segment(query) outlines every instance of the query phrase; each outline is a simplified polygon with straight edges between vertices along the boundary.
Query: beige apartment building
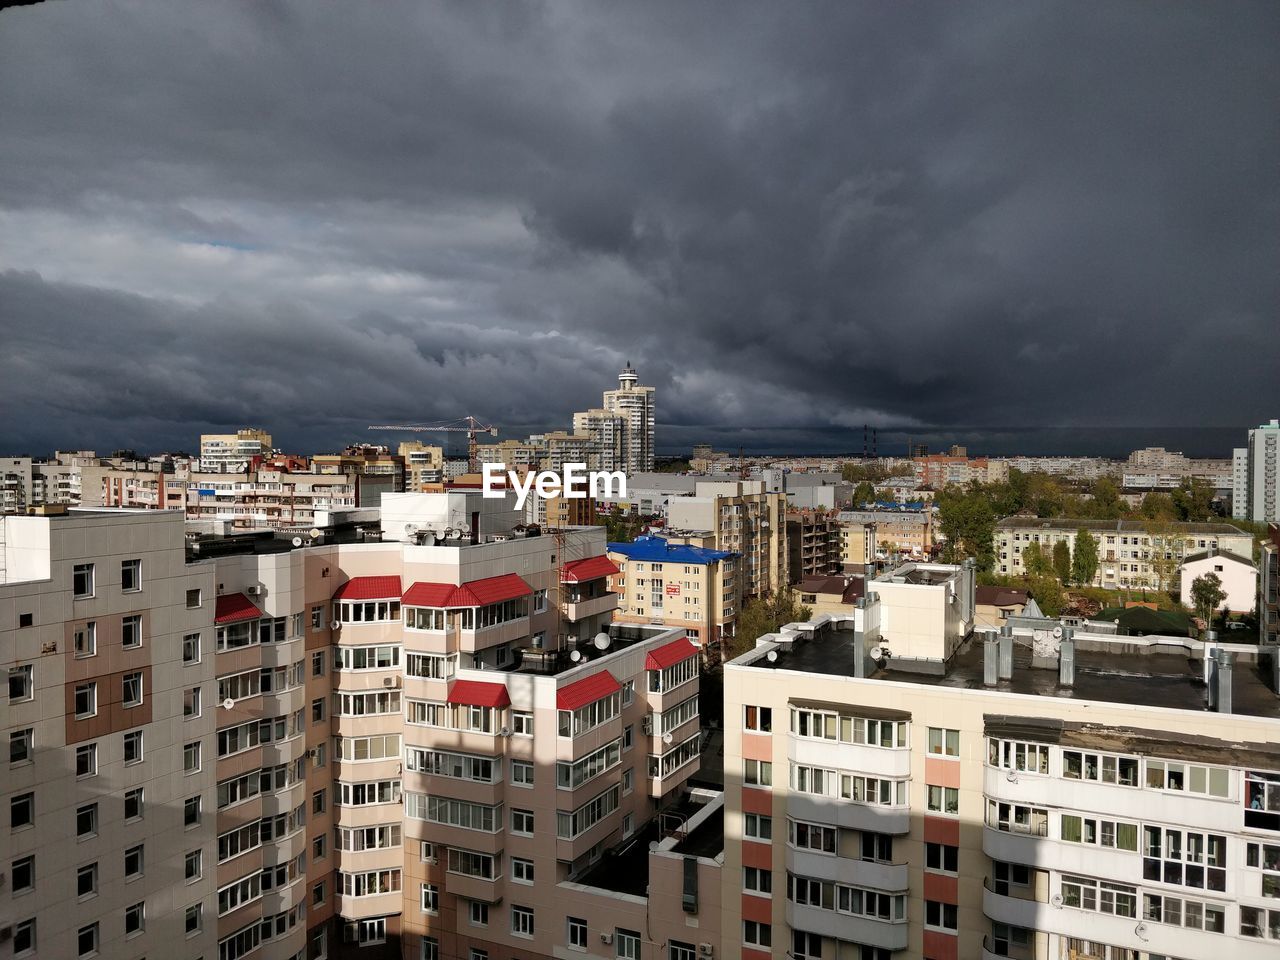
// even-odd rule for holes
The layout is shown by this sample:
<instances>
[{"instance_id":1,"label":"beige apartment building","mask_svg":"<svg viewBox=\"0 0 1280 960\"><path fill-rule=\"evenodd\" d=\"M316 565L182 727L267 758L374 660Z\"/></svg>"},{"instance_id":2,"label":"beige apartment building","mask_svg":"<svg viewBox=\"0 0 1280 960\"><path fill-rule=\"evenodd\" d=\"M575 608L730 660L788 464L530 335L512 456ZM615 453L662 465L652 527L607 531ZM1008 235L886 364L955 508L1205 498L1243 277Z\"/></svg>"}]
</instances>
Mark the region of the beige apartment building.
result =
<instances>
[{"instance_id":1,"label":"beige apartment building","mask_svg":"<svg viewBox=\"0 0 1280 960\"><path fill-rule=\"evenodd\" d=\"M788 560L785 492L768 492L763 481L697 481L693 496L674 496L669 499L667 513L672 541L678 541L688 534L709 533L715 549L738 554L738 575L741 597L768 596L784 588L788 582Z\"/></svg>"},{"instance_id":2,"label":"beige apartment building","mask_svg":"<svg viewBox=\"0 0 1280 960\"><path fill-rule=\"evenodd\" d=\"M860 573L869 565L873 565L876 560L877 536L877 526L874 521L858 520L846 520L842 518L838 520L840 532L840 559L843 571Z\"/></svg>"},{"instance_id":3,"label":"beige apartment building","mask_svg":"<svg viewBox=\"0 0 1280 960\"><path fill-rule=\"evenodd\" d=\"M291 459L279 465L263 465L256 469L241 473L232 472L210 473L186 471L180 468L169 482L178 485L183 497L182 503L187 519L226 522L238 529L278 529L304 531L314 526L324 513L356 507L359 478L353 475L314 473L303 462Z\"/></svg>"},{"instance_id":4,"label":"beige apartment building","mask_svg":"<svg viewBox=\"0 0 1280 960\"><path fill-rule=\"evenodd\" d=\"M421 492L426 484L434 484L442 482L444 473L444 452L442 446L425 444L420 441L403 441L397 445L397 455L405 461L405 491L410 492Z\"/></svg>"},{"instance_id":5,"label":"beige apartment building","mask_svg":"<svg viewBox=\"0 0 1280 960\"><path fill-rule=\"evenodd\" d=\"M642 536L629 543L609 543L607 554L617 569L610 579L610 588L618 600L615 622L658 625L679 630L712 656L725 639L733 636L740 605L739 558L728 552L673 542L658 536Z\"/></svg>"},{"instance_id":6,"label":"beige apartment building","mask_svg":"<svg viewBox=\"0 0 1280 960\"><path fill-rule=\"evenodd\" d=\"M1275 956L1280 941L1280 715L1274 677L1251 646L1210 649L1197 641L1084 635L1051 621L987 635L967 632L965 585L946 595L957 574L934 566L903 569L868 585L867 599L850 615L820 617L769 636L725 668L726 834L722 957L883 960L911 956L931 960L1168 960L1222 956L1247 960Z\"/></svg>"},{"instance_id":7,"label":"beige apartment building","mask_svg":"<svg viewBox=\"0 0 1280 960\"><path fill-rule=\"evenodd\" d=\"M700 758L697 650L678 630L610 625L614 606L602 529L577 529L555 536L522 536L513 509L470 492L388 498L398 541L335 541L327 528L309 548L252 535L194 538L184 554L184 523L179 512L77 511L61 516L4 517L0 575L0 651L9 680L5 724L11 761L0 804L10 811L0 862L11 883L0 891L0 929L9 931L18 957L162 956L188 960L548 956L574 944L619 943L656 960L661 942L718 942L721 802L712 794L691 797L685 786ZM650 875L669 878L650 900L634 883ZM629 856L623 891L615 867Z\"/></svg>"},{"instance_id":8,"label":"beige apartment building","mask_svg":"<svg viewBox=\"0 0 1280 960\"><path fill-rule=\"evenodd\" d=\"M619 385L616 390L605 391L602 396L602 408L620 417L622 458L615 468L630 473L653 470L655 454L655 387L640 385L638 375L628 362L618 377ZM612 442L607 446L612 450Z\"/></svg>"},{"instance_id":9,"label":"beige apartment building","mask_svg":"<svg viewBox=\"0 0 1280 960\"><path fill-rule=\"evenodd\" d=\"M927 558L933 549L934 539L932 511L927 507L920 510L864 510L844 511L839 514L839 523L854 528L870 524L874 526L875 538L874 550L876 557L882 559L892 553L919 559ZM854 551L860 550L861 546L854 546Z\"/></svg>"},{"instance_id":10,"label":"beige apartment building","mask_svg":"<svg viewBox=\"0 0 1280 960\"><path fill-rule=\"evenodd\" d=\"M200 451L201 469L206 472L239 471L245 470L254 457L269 457L273 450L271 434L254 428L244 428L233 434L202 434L200 438Z\"/></svg>"},{"instance_id":11,"label":"beige apartment building","mask_svg":"<svg viewBox=\"0 0 1280 960\"><path fill-rule=\"evenodd\" d=\"M1208 549L1248 557L1252 555L1252 536L1238 528L1226 523L1171 523L1168 535L1160 534L1141 522L1125 520L1110 521L1061 519L1049 520L1032 517L1009 517L996 524L994 536L997 573L1019 575L1025 572L1022 555L1027 546L1035 542L1049 555L1057 542L1066 541L1074 555L1077 530L1086 529L1095 540L1099 562L1093 585L1113 589L1125 587L1177 587L1177 567L1185 558ZM1151 560L1162 548L1169 562L1165 582L1158 585L1159 571Z\"/></svg>"}]
</instances>

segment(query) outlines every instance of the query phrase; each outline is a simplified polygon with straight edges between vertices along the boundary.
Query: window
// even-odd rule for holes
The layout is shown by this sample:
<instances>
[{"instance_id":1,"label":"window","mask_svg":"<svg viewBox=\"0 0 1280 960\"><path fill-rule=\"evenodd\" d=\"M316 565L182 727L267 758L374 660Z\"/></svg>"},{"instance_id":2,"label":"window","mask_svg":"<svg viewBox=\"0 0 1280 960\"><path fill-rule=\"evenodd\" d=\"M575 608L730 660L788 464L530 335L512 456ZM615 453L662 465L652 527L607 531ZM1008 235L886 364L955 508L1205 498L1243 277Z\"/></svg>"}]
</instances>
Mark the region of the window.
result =
<instances>
[{"instance_id":1,"label":"window","mask_svg":"<svg viewBox=\"0 0 1280 960\"><path fill-rule=\"evenodd\" d=\"M73 599L82 599L94 596L94 564L90 563L73 564Z\"/></svg>"},{"instance_id":2,"label":"window","mask_svg":"<svg viewBox=\"0 0 1280 960\"><path fill-rule=\"evenodd\" d=\"M312 904L316 906L323 906L326 901L326 889L325 882L322 880L314 885L312 891Z\"/></svg>"},{"instance_id":3,"label":"window","mask_svg":"<svg viewBox=\"0 0 1280 960\"><path fill-rule=\"evenodd\" d=\"M311 706L311 720L313 724L324 720L324 702L323 698L313 699Z\"/></svg>"},{"instance_id":4,"label":"window","mask_svg":"<svg viewBox=\"0 0 1280 960\"><path fill-rule=\"evenodd\" d=\"M615 740L574 762L562 761L557 763L557 788L562 789L573 789L601 774L616 767L621 761L621 748L619 740Z\"/></svg>"},{"instance_id":5,"label":"window","mask_svg":"<svg viewBox=\"0 0 1280 960\"><path fill-rule=\"evenodd\" d=\"M953 787L944 787L933 785L927 785L927 806L929 811L944 813L948 815L958 815L958 789Z\"/></svg>"},{"instance_id":6,"label":"window","mask_svg":"<svg viewBox=\"0 0 1280 960\"><path fill-rule=\"evenodd\" d=\"M10 669L8 677L9 683L9 702L27 701L33 699L33 666L28 664Z\"/></svg>"},{"instance_id":7,"label":"window","mask_svg":"<svg viewBox=\"0 0 1280 960\"><path fill-rule=\"evenodd\" d=\"M1068 842L1092 844L1111 848L1136 852L1138 848L1138 826L1134 823L1074 815L1064 813L1061 817L1061 838Z\"/></svg>"},{"instance_id":8,"label":"window","mask_svg":"<svg viewBox=\"0 0 1280 960\"><path fill-rule=\"evenodd\" d=\"M986 825L1003 831L1028 834L1036 836L1048 836L1048 810L1028 806L988 801Z\"/></svg>"},{"instance_id":9,"label":"window","mask_svg":"<svg viewBox=\"0 0 1280 960\"><path fill-rule=\"evenodd\" d=\"M622 747L624 751L632 749L634 742L634 725L630 724L623 728Z\"/></svg>"},{"instance_id":10,"label":"window","mask_svg":"<svg viewBox=\"0 0 1280 960\"><path fill-rule=\"evenodd\" d=\"M126 821L134 821L142 819L144 806L144 788L139 787L126 791L124 798L124 816Z\"/></svg>"},{"instance_id":11,"label":"window","mask_svg":"<svg viewBox=\"0 0 1280 960\"><path fill-rule=\"evenodd\" d=\"M744 730L767 733L772 731L772 708L749 705L744 705Z\"/></svg>"},{"instance_id":12,"label":"window","mask_svg":"<svg viewBox=\"0 0 1280 960\"><path fill-rule=\"evenodd\" d=\"M420 901L421 909L426 914L437 915L439 911L439 887L434 884L423 883L421 886L421 897Z\"/></svg>"},{"instance_id":13,"label":"window","mask_svg":"<svg viewBox=\"0 0 1280 960\"><path fill-rule=\"evenodd\" d=\"M99 943L99 923L95 922L78 930L77 937L78 958L84 958L91 957L97 954Z\"/></svg>"},{"instance_id":14,"label":"window","mask_svg":"<svg viewBox=\"0 0 1280 960\"><path fill-rule=\"evenodd\" d=\"M513 784L525 786L531 786L534 782L534 766L531 762L514 760L511 763L511 779Z\"/></svg>"},{"instance_id":15,"label":"window","mask_svg":"<svg viewBox=\"0 0 1280 960\"><path fill-rule=\"evenodd\" d=\"M697 960L697 953L693 944L672 940L668 944L668 960Z\"/></svg>"},{"instance_id":16,"label":"window","mask_svg":"<svg viewBox=\"0 0 1280 960\"><path fill-rule=\"evenodd\" d=\"M1116 756L1073 750L1064 750L1062 754L1063 769L1062 776L1067 779L1088 780L1126 786L1137 787L1139 783L1138 774L1138 761L1137 757Z\"/></svg>"},{"instance_id":17,"label":"window","mask_svg":"<svg viewBox=\"0 0 1280 960\"><path fill-rule=\"evenodd\" d=\"M196 664L200 662L200 633L194 633L185 635L182 642L182 660L184 665Z\"/></svg>"},{"instance_id":18,"label":"window","mask_svg":"<svg viewBox=\"0 0 1280 960\"><path fill-rule=\"evenodd\" d=\"M519 809L513 809L511 812L511 828L514 833L532 835L534 831L534 816L532 811Z\"/></svg>"},{"instance_id":19,"label":"window","mask_svg":"<svg viewBox=\"0 0 1280 960\"><path fill-rule=\"evenodd\" d=\"M1242 936L1280 940L1280 910L1259 908L1240 905L1240 931ZM1207 911L1211 908L1209 904L1204 905L1205 915L1205 929L1221 929L1218 927L1211 927ZM1216 925L1221 918L1221 907L1213 907L1219 914L1213 921Z\"/></svg>"},{"instance_id":20,"label":"window","mask_svg":"<svg viewBox=\"0 0 1280 960\"><path fill-rule=\"evenodd\" d=\"M469 902L469 915L470 923L475 926L487 926L489 921L489 905L483 902L473 900Z\"/></svg>"},{"instance_id":21,"label":"window","mask_svg":"<svg viewBox=\"0 0 1280 960\"><path fill-rule=\"evenodd\" d=\"M140 647L142 643L142 618L140 614L125 616L122 620L122 646L127 649Z\"/></svg>"},{"instance_id":22,"label":"window","mask_svg":"<svg viewBox=\"0 0 1280 960\"><path fill-rule=\"evenodd\" d=\"M201 716L201 687L194 687L184 691L183 713L184 719L189 719Z\"/></svg>"},{"instance_id":23,"label":"window","mask_svg":"<svg viewBox=\"0 0 1280 960\"><path fill-rule=\"evenodd\" d=\"M772 838L772 822L771 817L747 812L744 816L744 838L769 843Z\"/></svg>"},{"instance_id":24,"label":"window","mask_svg":"<svg viewBox=\"0 0 1280 960\"><path fill-rule=\"evenodd\" d=\"M195 850L186 852L184 860L184 881L191 882L199 879L202 875L202 850Z\"/></svg>"},{"instance_id":25,"label":"window","mask_svg":"<svg viewBox=\"0 0 1280 960\"><path fill-rule=\"evenodd\" d=\"M77 873L77 898L86 899L97 895L98 889L98 865L97 862L79 867Z\"/></svg>"},{"instance_id":26,"label":"window","mask_svg":"<svg viewBox=\"0 0 1280 960\"><path fill-rule=\"evenodd\" d=\"M634 679L628 679L622 685L622 707L630 706L634 702L635 688L635 683Z\"/></svg>"},{"instance_id":27,"label":"window","mask_svg":"<svg viewBox=\"0 0 1280 960\"><path fill-rule=\"evenodd\" d=\"M34 951L36 947L36 921L34 918L19 922L13 928L13 953L15 957Z\"/></svg>"},{"instance_id":28,"label":"window","mask_svg":"<svg viewBox=\"0 0 1280 960\"><path fill-rule=\"evenodd\" d=\"M613 693L573 711L565 710L558 711L558 721L559 737L576 737L617 717L620 709L619 693Z\"/></svg>"},{"instance_id":29,"label":"window","mask_svg":"<svg viewBox=\"0 0 1280 960\"><path fill-rule=\"evenodd\" d=\"M139 934L143 931L145 923L145 903L138 903L125 908L125 933L127 937Z\"/></svg>"},{"instance_id":30,"label":"window","mask_svg":"<svg viewBox=\"0 0 1280 960\"><path fill-rule=\"evenodd\" d=\"M810 851L835 855L838 848L838 830L834 827L791 820L787 821L788 831L788 842L793 846Z\"/></svg>"},{"instance_id":31,"label":"window","mask_svg":"<svg viewBox=\"0 0 1280 960\"><path fill-rule=\"evenodd\" d=\"M999 923L992 923L992 936L993 944L998 955L1003 956L1021 956L1030 955L1033 933L1031 929ZM1074 951L1075 955L1083 957L1087 955L1083 950ZM1072 951L1068 950L1069 956Z\"/></svg>"},{"instance_id":32,"label":"window","mask_svg":"<svg viewBox=\"0 0 1280 960\"><path fill-rule=\"evenodd\" d=\"M76 658L96 656L96 621L89 621L73 630L73 649Z\"/></svg>"},{"instance_id":33,"label":"window","mask_svg":"<svg viewBox=\"0 0 1280 960\"><path fill-rule=\"evenodd\" d=\"M517 905L511 905L511 931L513 935L531 938L534 934L534 913L532 909Z\"/></svg>"},{"instance_id":34,"label":"window","mask_svg":"<svg viewBox=\"0 0 1280 960\"><path fill-rule=\"evenodd\" d=\"M772 871L754 867L743 867L743 890L747 892L768 897L772 895Z\"/></svg>"},{"instance_id":35,"label":"window","mask_svg":"<svg viewBox=\"0 0 1280 960\"><path fill-rule=\"evenodd\" d=\"M184 772L188 774L198 772L201 768L201 744L199 741L184 745L183 752L183 758Z\"/></svg>"},{"instance_id":36,"label":"window","mask_svg":"<svg viewBox=\"0 0 1280 960\"><path fill-rule=\"evenodd\" d=\"M1146 786L1153 789L1188 792L1223 798L1229 797L1229 769L1149 759L1146 763Z\"/></svg>"},{"instance_id":37,"label":"window","mask_svg":"<svg viewBox=\"0 0 1280 960\"><path fill-rule=\"evenodd\" d=\"M488 951L477 948L471 948L469 952L469 960L489 960L489 956Z\"/></svg>"},{"instance_id":38,"label":"window","mask_svg":"<svg viewBox=\"0 0 1280 960\"><path fill-rule=\"evenodd\" d=\"M76 720L95 716L97 712L97 699L96 682L92 681L75 686L74 703Z\"/></svg>"},{"instance_id":39,"label":"window","mask_svg":"<svg viewBox=\"0 0 1280 960\"><path fill-rule=\"evenodd\" d=\"M142 703L143 695L143 676L141 672L133 672L124 675L122 679L122 699L125 707L136 707Z\"/></svg>"},{"instance_id":40,"label":"window","mask_svg":"<svg viewBox=\"0 0 1280 960\"><path fill-rule=\"evenodd\" d=\"M1047 744L995 739L988 739L988 764L1004 769L1037 774L1047 774L1049 770L1048 764L1049 748Z\"/></svg>"},{"instance_id":41,"label":"window","mask_svg":"<svg viewBox=\"0 0 1280 960\"><path fill-rule=\"evenodd\" d=\"M523 736L533 736L533 713L525 711L514 711L511 713L513 734Z\"/></svg>"},{"instance_id":42,"label":"window","mask_svg":"<svg viewBox=\"0 0 1280 960\"><path fill-rule=\"evenodd\" d=\"M33 759L33 727L10 732L10 753L9 760L10 764L16 764L28 762Z\"/></svg>"},{"instance_id":43,"label":"window","mask_svg":"<svg viewBox=\"0 0 1280 960\"><path fill-rule=\"evenodd\" d=\"M137 877L142 875L144 863L144 848L142 844L126 849L124 856L124 872L126 879Z\"/></svg>"},{"instance_id":44,"label":"window","mask_svg":"<svg viewBox=\"0 0 1280 960\"><path fill-rule=\"evenodd\" d=\"M401 869L393 868L353 873L339 873L339 888L344 896L359 897L395 892L401 890Z\"/></svg>"},{"instance_id":45,"label":"window","mask_svg":"<svg viewBox=\"0 0 1280 960\"><path fill-rule=\"evenodd\" d=\"M959 731L952 729L934 728L930 727L928 731L928 750L930 755L953 757L959 757Z\"/></svg>"},{"instance_id":46,"label":"window","mask_svg":"<svg viewBox=\"0 0 1280 960\"><path fill-rule=\"evenodd\" d=\"M83 839L97 835L98 817L98 810L96 802L78 807L76 813L76 831L77 839Z\"/></svg>"},{"instance_id":47,"label":"window","mask_svg":"<svg viewBox=\"0 0 1280 960\"><path fill-rule=\"evenodd\" d=\"M323 833L313 838L312 845L312 856L313 860L323 860L327 855L327 837Z\"/></svg>"},{"instance_id":48,"label":"window","mask_svg":"<svg viewBox=\"0 0 1280 960\"><path fill-rule=\"evenodd\" d=\"M34 856L28 856L14 861L11 866L12 892L16 894L28 891L34 888L35 880L35 865Z\"/></svg>"},{"instance_id":49,"label":"window","mask_svg":"<svg viewBox=\"0 0 1280 960\"><path fill-rule=\"evenodd\" d=\"M572 812L557 810L557 838L567 840L574 839L584 833L618 808L620 797L620 788L615 785L599 794Z\"/></svg>"},{"instance_id":50,"label":"window","mask_svg":"<svg viewBox=\"0 0 1280 960\"><path fill-rule=\"evenodd\" d=\"M184 931L187 936L194 935L202 930L203 922L203 904L195 904L190 906L186 907L184 914Z\"/></svg>"},{"instance_id":51,"label":"window","mask_svg":"<svg viewBox=\"0 0 1280 960\"><path fill-rule=\"evenodd\" d=\"M892 835L867 831L863 831L861 835L861 857L862 861L892 863L892 849L893 839Z\"/></svg>"},{"instance_id":52,"label":"window","mask_svg":"<svg viewBox=\"0 0 1280 960\"><path fill-rule=\"evenodd\" d=\"M771 948L771 925L750 920L743 920L743 945L764 948Z\"/></svg>"},{"instance_id":53,"label":"window","mask_svg":"<svg viewBox=\"0 0 1280 960\"><path fill-rule=\"evenodd\" d=\"M97 744L91 743L76 747L76 777L81 778L96 776L98 771Z\"/></svg>"},{"instance_id":54,"label":"window","mask_svg":"<svg viewBox=\"0 0 1280 960\"><path fill-rule=\"evenodd\" d=\"M1088 878L1063 876L1061 890L1064 906L1079 909L1111 914L1132 919L1137 916L1137 897L1135 888L1127 885L1103 882Z\"/></svg>"},{"instance_id":55,"label":"window","mask_svg":"<svg viewBox=\"0 0 1280 960\"><path fill-rule=\"evenodd\" d=\"M335 832L337 848L341 850L356 851L397 848L401 846L402 835L400 822L380 825L355 828L336 827Z\"/></svg>"},{"instance_id":56,"label":"window","mask_svg":"<svg viewBox=\"0 0 1280 960\"><path fill-rule=\"evenodd\" d=\"M121 561L121 592L133 592L141 590L142 584L142 563L141 558Z\"/></svg>"},{"instance_id":57,"label":"window","mask_svg":"<svg viewBox=\"0 0 1280 960\"><path fill-rule=\"evenodd\" d=\"M1227 843L1225 836L1146 825L1143 829L1143 877L1147 880L1225 892Z\"/></svg>"},{"instance_id":58,"label":"window","mask_svg":"<svg viewBox=\"0 0 1280 960\"><path fill-rule=\"evenodd\" d=\"M957 911L956 905L926 899L926 917L925 921L926 927L950 931L958 930Z\"/></svg>"},{"instance_id":59,"label":"window","mask_svg":"<svg viewBox=\"0 0 1280 960\"><path fill-rule=\"evenodd\" d=\"M623 773L622 783L624 795L630 794L634 788L634 772L633 768L626 768Z\"/></svg>"},{"instance_id":60,"label":"window","mask_svg":"<svg viewBox=\"0 0 1280 960\"><path fill-rule=\"evenodd\" d=\"M617 928L615 932L615 954L618 960L640 960L641 954L641 936L639 932Z\"/></svg>"},{"instance_id":61,"label":"window","mask_svg":"<svg viewBox=\"0 0 1280 960\"><path fill-rule=\"evenodd\" d=\"M744 784L756 786L772 786L772 763L766 761L744 760Z\"/></svg>"},{"instance_id":62,"label":"window","mask_svg":"<svg viewBox=\"0 0 1280 960\"><path fill-rule=\"evenodd\" d=\"M184 802L184 828L189 828L200 825L202 818L202 798L198 796L187 798Z\"/></svg>"},{"instance_id":63,"label":"window","mask_svg":"<svg viewBox=\"0 0 1280 960\"><path fill-rule=\"evenodd\" d=\"M585 920L573 917L567 917L567 931L568 945L572 948L585 950L587 946L588 926Z\"/></svg>"},{"instance_id":64,"label":"window","mask_svg":"<svg viewBox=\"0 0 1280 960\"><path fill-rule=\"evenodd\" d=\"M192 588L186 590L186 607L189 609L199 608L202 603L202 593L200 588Z\"/></svg>"}]
</instances>

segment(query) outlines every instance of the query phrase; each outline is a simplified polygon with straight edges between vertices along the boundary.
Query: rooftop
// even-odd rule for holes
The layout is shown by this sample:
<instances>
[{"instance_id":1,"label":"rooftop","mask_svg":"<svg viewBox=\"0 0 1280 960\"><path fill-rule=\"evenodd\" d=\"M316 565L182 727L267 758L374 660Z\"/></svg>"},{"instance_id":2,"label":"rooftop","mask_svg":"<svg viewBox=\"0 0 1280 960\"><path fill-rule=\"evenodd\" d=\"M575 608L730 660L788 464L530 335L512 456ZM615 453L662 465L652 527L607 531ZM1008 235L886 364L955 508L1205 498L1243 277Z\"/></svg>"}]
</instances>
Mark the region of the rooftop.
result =
<instances>
[{"instance_id":1,"label":"rooftop","mask_svg":"<svg viewBox=\"0 0 1280 960\"><path fill-rule=\"evenodd\" d=\"M996 607L1024 605L1029 598L1029 593L1025 590L1000 586L977 585L975 589L975 603L981 605L998 606Z\"/></svg>"},{"instance_id":2,"label":"rooftop","mask_svg":"<svg viewBox=\"0 0 1280 960\"><path fill-rule=\"evenodd\" d=\"M545 675L555 675L603 660L623 650L667 633L677 634L673 628L657 625L609 623L606 628L610 644L603 650L596 646L594 638L583 638L576 647L553 650L525 648L511 665L499 668L487 667L493 674L514 673ZM571 655L576 651L580 658L576 660Z\"/></svg>"},{"instance_id":3,"label":"rooftop","mask_svg":"<svg viewBox=\"0 0 1280 960\"><path fill-rule=\"evenodd\" d=\"M638 537L632 542L609 542L608 547L609 552L623 555L632 560L648 562L665 562L691 564L704 564L713 563L734 556L731 552L721 551L681 544L670 544L666 538L651 535Z\"/></svg>"},{"instance_id":4,"label":"rooftop","mask_svg":"<svg viewBox=\"0 0 1280 960\"><path fill-rule=\"evenodd\" d=\"M1149 533L1146 521L1076 519L1066 518L1050 519L1025 516L1013 516L999 520L996 529L1017 529L1076 530L1081 528L1095 532L1138 533ZM1250 537L1248 533L1230 524L1209 522L1172 522L1172 528L1185 534L1199 534L1223 536Z\"/></svg>"},{"instance_id":5,"label":"rooftop","mask_svg":"<svg viewBox=\"0 0 1280 960\"><path fill-rule=\"evenodd\" d=\"M942 687L994 691L1035 696L1201 711L1207 709L1202 660L1193 655L1200 647L1195 641L1170 638L1168 643L1142 643L1129 638L1117 641L1077 640L1074 686L1060 686L1057 669L1032 668L1030 649L1015 641L1012 676L992 687L984 686L983 643L976 634L965 643L943 672L927 673L894 667L892 659L869 674L869 679ZM775 662L761 655L755 659L739 658L740 665L762 669L787 670L834 676L854 677L855 650L853 630L831 630L829 625L818 630L816 639L781 645ZM1257 663L1237 654L1233 686L1233 712L1242 715L1280 719L1280 700L1269 686Z\"/></svg>"},{"instance_id":6,"label":"rooftop","mask_svg":"<svg viewBox=\"0 0 1280 960\"><path fill-rule=\"evenodd\" d=\"M663 839L677 834L681 826L704 806L685 795L661 811L630 838L604 854L601 860L575 881L585 885L635 896L647 896L649 884L649 854ZM692 855L716 856L723 850L723 815L721 811L718 834L713 827L704 832L701 825L679 842L695 843L701 848L716 847L713 853ZM714 813L707 821L717 821Z\"/></svg>"}]
</instances>

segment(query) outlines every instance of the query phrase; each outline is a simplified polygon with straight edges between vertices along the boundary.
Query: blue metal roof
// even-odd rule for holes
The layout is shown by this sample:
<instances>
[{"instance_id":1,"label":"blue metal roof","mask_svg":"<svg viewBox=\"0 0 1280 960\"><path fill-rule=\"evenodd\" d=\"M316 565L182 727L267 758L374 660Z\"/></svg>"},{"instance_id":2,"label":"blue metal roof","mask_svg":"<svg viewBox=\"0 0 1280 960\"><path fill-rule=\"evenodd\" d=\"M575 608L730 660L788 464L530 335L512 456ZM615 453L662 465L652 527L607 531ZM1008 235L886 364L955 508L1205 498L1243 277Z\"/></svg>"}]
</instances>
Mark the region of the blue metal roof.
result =
<instances>
[{"instance_id":1,"label":"blue metal roof","mask_svg":"<svg viewBox=\"0 0 1280 960\"><path fill-rule=\"evenodd\" d=\"M651 535L637 537L633 542L609 542L608 547L609 552L620 554L632 560L648 562L664 562L694 564L704 564L713 563L736 555L731 552L721 551L681 544L670 544L666 538Z\"/></svg>"}]
</instances>

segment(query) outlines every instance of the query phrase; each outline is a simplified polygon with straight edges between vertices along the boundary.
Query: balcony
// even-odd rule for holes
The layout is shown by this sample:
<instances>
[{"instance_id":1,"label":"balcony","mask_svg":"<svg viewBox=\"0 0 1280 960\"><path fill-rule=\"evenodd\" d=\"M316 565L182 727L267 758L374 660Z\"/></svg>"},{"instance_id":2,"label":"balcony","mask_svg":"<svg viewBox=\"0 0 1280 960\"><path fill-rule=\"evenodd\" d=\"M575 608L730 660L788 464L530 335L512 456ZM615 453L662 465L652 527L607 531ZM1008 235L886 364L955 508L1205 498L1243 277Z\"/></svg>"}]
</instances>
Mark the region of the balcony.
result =
<instances>
[{"instance_id":1,"label":"balcony","mask_svg":"<svg viewBox=\"0 0 1280 960\"><path fill-rule=\"evenodd\" d=\"M615 610L618 604L618 596L614 594L607 594L598 597L585 599L575 602L570 600L564 604L564 614L567 621L574 622Z\"/></svg>"},{"instance_id":2,"label":"balcony","mask_svg":"<svg viewBox=\"0 0 1280 960\"><path fill-rule=\"evenodd\" d=\"M788 814L797 819L855 830L878 832L898 835L910 833L911 825L911 809L907 807L872 805L850 802L833 797L819 796L793 792L788 795Z\"/></svg>"},{"instance_id":3,"label":"balcony","mask_svg":"<svg viewBox=\"0 0 1280 960\"><path fill-rule=\"evenodd\" d=\"M876 920L788 902L786 904L786 920L789 926L822 936L877 947L891 951L904 950L908 947L909 926L906 921L893 922Z\"/></svg>"},{"instance_id":4,"label":"balcony","mask_svg":"<svg viewBox=\"0 0 1280 960\"><path fill-rule=\"evenodd\" d=\"M801 876L864 887L890 893L907 893L909 886L909 865L905 863L891 863L861 860L796 849L788 846L786 850L786 863L789 870Z\"/></svg>"},{"instance_id":5,"label":"balcony","mask_svg":"<svg viewBox=\"0 0 1280 960\"><path fill-rule=\"evenodd\" d=\"M489 879L451 872L446 872L445 888L447 892L463 898L494 904L501 901L501 889L503 881L501 877Z\"/></svg>"},{"instance_id":6,"label":"balcony","mask_svg":"<svg viewBox=\"0 0 1280 960\"><path fill-rule=\"evenodd\" d=\"M403 895L401 891L395 891L359 897L355 897L338 894L335 899L336 910L344 919L355 920L400 914L403 907Z\"/></svg>"}]
</instances>

